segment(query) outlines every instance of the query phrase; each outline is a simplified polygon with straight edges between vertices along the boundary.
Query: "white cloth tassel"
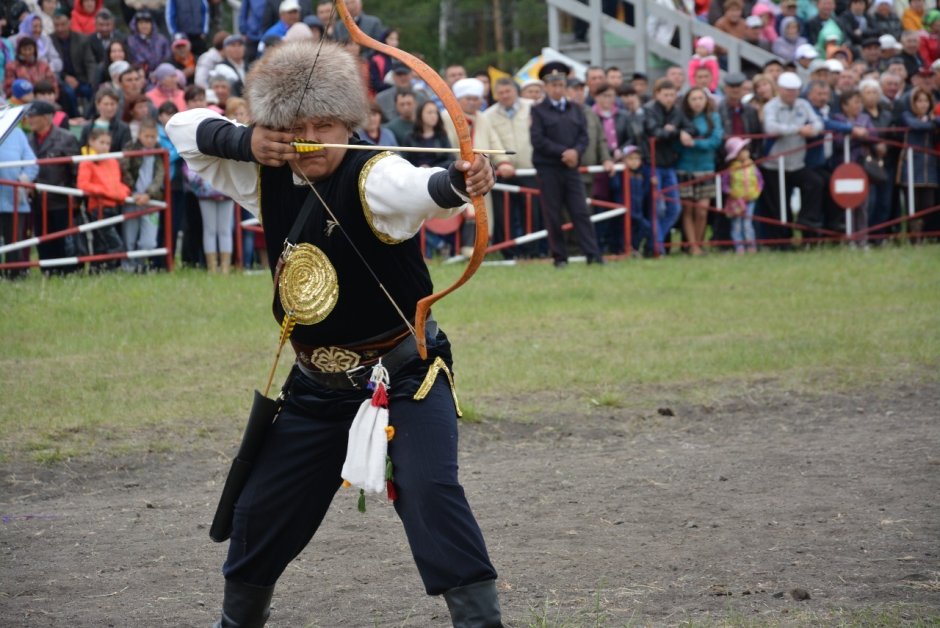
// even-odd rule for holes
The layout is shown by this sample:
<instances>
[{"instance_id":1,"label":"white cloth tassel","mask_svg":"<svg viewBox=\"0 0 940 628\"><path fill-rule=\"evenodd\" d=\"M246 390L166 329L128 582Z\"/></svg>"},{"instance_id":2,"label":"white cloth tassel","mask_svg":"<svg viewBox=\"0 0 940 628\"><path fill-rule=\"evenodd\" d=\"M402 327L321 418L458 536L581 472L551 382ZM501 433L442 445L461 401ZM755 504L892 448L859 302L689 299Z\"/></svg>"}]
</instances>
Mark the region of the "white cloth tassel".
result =
<instances>
[{"instance_id":1,"label":"white cloth tassel","mask_svg":"<svg viewBox=\"0 0 940 628\"><path fill-rule=\"evenodd\" d=\"M373 399L369 398L362 403L350 428L346 456L342 471L343 479L368 493L380 493L386 490L385 474L388 439L386 430L389 416L387 407L373 405ZM380 361L374 368L370 380L376 388L380 385L388 387L388 374Z\"/></svg>"}]
</instances>

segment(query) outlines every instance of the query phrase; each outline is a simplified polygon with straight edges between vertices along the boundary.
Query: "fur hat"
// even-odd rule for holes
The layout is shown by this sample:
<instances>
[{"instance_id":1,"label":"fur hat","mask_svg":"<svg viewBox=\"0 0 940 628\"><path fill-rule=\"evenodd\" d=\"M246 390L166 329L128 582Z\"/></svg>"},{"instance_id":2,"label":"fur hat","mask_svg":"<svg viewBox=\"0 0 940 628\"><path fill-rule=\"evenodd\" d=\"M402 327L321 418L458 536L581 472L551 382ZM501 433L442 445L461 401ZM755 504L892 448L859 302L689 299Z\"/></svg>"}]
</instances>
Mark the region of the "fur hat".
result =
<instances>
[{"instance_id":1,"label":"fur hat","mask_svg":"<svg viewBox=\"0 0 940 628\"><path fill-rule=\"evenodd\" d=\"M266 52L253 67L246 79L246 94L253 120L262 125L279 129L291 128L297 120L318 117L330 117L338 119L350 127L359 126L367 117L366 95L362 81L356 80L360 75L358 60L341 45L329 42L322 43L307 39L295 41L286 41Z\"/></svg>"}]
</instances>

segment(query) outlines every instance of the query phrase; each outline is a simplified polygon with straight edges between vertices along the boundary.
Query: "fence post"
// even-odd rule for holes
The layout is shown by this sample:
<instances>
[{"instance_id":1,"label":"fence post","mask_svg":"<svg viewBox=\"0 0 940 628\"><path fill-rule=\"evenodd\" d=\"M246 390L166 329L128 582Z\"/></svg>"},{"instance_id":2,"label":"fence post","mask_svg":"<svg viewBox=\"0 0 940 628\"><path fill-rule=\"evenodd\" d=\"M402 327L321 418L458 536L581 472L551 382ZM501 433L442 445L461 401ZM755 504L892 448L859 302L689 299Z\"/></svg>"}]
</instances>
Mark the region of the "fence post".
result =
<instances>
[{"instance_id":1,"label":"fence post","mask_svg":"<svg viewBox=\"0 0 940 628\"><path fill-rule=\"evenodd\" d=\"M624 230L625 246L624 250L627 255L632 254L632 244L631 235L632 231L631 210L632 198L630 186L631 186L630 171L625 165L621 173L622 179L622 192L623 204L625 209L624 220Z\"/></svg>"},{"instance_id":2,"label":"fence post","mask_svg":"<svg viewBox=\"0 0 940 628\"><path fill-rule=\"evenodd\" d=\"M844 163L848 163L851 161L850 138L849 134L844 137Z\"/></svg>"},{"instance_id":3,"label":"fence post","mask_svg":"<svg viewBox=\"0 0 940 628\"><path fill-rule=\"evenodd\" d=\"M778 174L779 196L780 203L779 207L780 219L780 223L786 223L786 211L789 200L786 194L786 180L784 167L785 163L785 157L782 155L778 157Z\"/></svg>"},{"instance_id":4,"label":"fence post","mask_svg":"<svg viewBox=\"0 0 940 628\"><path fill-rule=\"evenodd\" d=\"M651 233L650 238L653 251L653 257L658 259L659 255L658 234L657 215L658 217L659 187L661 183L657 175L655 149L655 138L649 138L651 177L655 179L655 184L651 185Z\"/></svg>"},{"instance_id":5,"label":"fence post","mask_svg":"<svg viewBox=\"0 0 940 628\"><path fill-rule=\"evenodd\" d=\"M162 156L164 165L164 200L165 204L164 213L164 246L167 250L166 257L166 268L168 273L173 271L173 265L175 254L174 248L176 235L173 231L173 225L172 214L173 210L172 203L172 187L169 155L169 151L164 149Z\"/></svg>"},{"instance_id":6,"label":"fence post","mask_svg":"<svg viewBox=\"0 0 940 628\"><path fill-rule=\"evenodd\" d=\"M913 155L913 148L909 147L907 150L907 169L908 203L908 215L911 216L915 213L914 200L914 177L913 170L914 166Z\"/></svg>"}]
</instances>

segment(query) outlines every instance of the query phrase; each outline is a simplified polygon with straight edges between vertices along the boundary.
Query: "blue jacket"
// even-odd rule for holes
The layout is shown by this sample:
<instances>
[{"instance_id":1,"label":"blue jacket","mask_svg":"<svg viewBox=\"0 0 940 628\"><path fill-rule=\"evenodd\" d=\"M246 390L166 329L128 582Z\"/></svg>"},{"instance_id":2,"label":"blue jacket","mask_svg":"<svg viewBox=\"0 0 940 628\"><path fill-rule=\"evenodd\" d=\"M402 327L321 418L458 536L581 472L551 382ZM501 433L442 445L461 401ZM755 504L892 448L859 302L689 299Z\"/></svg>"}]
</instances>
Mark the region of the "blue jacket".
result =
<instances>
[{"instance_id":1,"label":"blue jacket","mask_svg":"<svg viewBox=\"0 0 940 628\"><path fill-rule=\"evenodd\" d=\"M708 121L704 112L697 115L690 121L697 133L694 139L694 146L687 147L680 144L678 148L679 156L676 166L677 170L685 172L713 172L715 168L716 154L723 142L724 129L718 112L711 112L712 129L710 133L708 129Z\"/></svg>"},{"instance_id":2,"label":"blue jacket","mask_svg":"<svg viewBox=\"0 0 940 628\"><path fill-rule=\"evenodd\" d=\"M27 136L19 127L14 127L6 139L0 146L0 161L12 161L35 160L36 156L30 146ZM39 171L38 165L33 165L9 168L0 168L0 179L7 180L18 180L21 174L26 174L30 181L34 181ZM14 194L12 186L0 186L0 213L14 213L13 200ZM21 187L17 193L17 212L22 213L28 213L30 209L27 190Z\"/></svg>"},{"instance_id":3,"label":"blue jacket","mask_svg":"<svg viewBox=\"0 0 940 628\"><path fill-rule=\"evenodd\" d=\"M167 27L171 36L180 33L191 35L201 34L205 36L209 31L209 5L208 0L167 0L165 12Z\"/></svg>"},{"instance_id":4,"label":"blue jacket","mask_svg":"<svg viewBox=\"0 0 940 628\"><path fill-rule=\"evenodd\" d=\"M843 135L851 133L853 125L845 120L838 120L831 118L816 107L811 105L814 111L823 122L824 130L834 132L835 136L833 140L833 152L842 150L842 146L839 142ZM823 143L806 149L805 160L805 166L815 168L828 165ZM823 134L807 140L808 144L824 139L825 135Z\"/></svg>"},{"instance_id":5,"label":"blue jacket","mask_svg":"<svg viewBox=\"0 0 940 628\"><path fill-rule=\"evenodd\" d=\"M248 40L255 41L260 41L264 32L271 24L267 19L267 4L266 0L242 0L241 6L238 17L238 24L239 30Z\"/></svg>"}]
</instances>

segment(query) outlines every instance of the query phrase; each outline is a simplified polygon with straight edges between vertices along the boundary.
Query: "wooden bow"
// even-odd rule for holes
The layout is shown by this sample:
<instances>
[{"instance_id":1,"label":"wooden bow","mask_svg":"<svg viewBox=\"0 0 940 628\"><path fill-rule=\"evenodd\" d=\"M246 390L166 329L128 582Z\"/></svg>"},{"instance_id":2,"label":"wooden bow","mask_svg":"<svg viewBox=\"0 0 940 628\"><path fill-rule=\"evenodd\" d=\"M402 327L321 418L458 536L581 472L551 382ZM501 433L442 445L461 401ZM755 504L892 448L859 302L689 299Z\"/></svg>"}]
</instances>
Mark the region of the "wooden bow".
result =
<instances>
[{"instance_id":1,"label":"wooden bow","mask_svg":"<svg viewBox=\"0 0 940 628\"><path fill-rule=\"evenodd\" d=\"M365 47L374 49L400 61L412 69L439 97L455 126L459 140L460 158L468 162L473 162L474 156L469 126L457 100L450 88L440 76L422 60L400 49L375 40L364 33L357 25L345 6L345 0L335 0L335 7L349 33L351 40ZM473 252L463 273L453 285L421 299L416 306L414 329L418 351L423 360L428 358L425 335L425 324L432 305L467 282L480 266L484 257L489 235L488 218L483 197L478 195L469 197L475 210L476 229Z\"/></svg>"}]
</instances>

